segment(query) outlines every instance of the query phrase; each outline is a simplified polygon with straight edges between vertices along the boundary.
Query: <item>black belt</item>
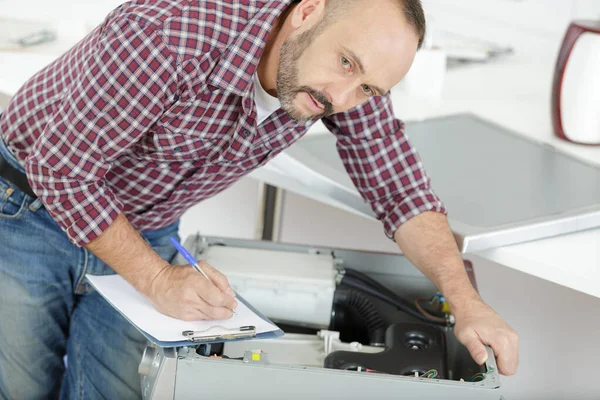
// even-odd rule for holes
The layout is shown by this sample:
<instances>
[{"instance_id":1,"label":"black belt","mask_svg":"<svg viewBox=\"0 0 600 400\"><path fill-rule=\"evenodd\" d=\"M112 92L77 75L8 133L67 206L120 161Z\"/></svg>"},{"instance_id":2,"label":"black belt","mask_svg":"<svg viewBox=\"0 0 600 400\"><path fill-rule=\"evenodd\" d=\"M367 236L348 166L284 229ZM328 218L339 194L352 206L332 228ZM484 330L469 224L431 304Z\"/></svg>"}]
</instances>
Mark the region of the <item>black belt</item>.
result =
<instances>
[{"instance_id":1,"label":"black belt","mask_svg":"<svg viewBox=\"0 0 600 400\"><path fill-rule=\"evenodd\" d=\"M0 177L4 178L26 194L34 198L36 197L28 182L26 175L13 167L4 157L0 151Z\"/></svg>"}]
</instances>

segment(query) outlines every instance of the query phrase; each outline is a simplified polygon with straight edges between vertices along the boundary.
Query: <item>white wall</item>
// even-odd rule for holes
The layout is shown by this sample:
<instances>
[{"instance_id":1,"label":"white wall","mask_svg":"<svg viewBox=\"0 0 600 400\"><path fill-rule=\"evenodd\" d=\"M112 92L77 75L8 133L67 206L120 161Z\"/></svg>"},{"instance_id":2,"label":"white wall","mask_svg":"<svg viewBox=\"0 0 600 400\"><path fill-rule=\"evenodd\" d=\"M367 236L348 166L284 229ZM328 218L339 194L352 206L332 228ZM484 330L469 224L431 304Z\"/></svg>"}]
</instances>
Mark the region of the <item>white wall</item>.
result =
<instances>
[{"instance_id":1,"label":"white wall","mask_svg":"<svg viewBox=\"0 0 600 400\"><path fill-rule=\"evenodd\" d=\"M255 238L259 212L259 183L255 180L248 178L244 178L229 188L217 195L189 209L182 218L179 233L183 239L192 234L199 232L205 235L223 236L250 239Z\"/></svg>"},{"instance_id":2,"label":"white wall","mask_svg":"<svg viewBox=\"0 0 600 400\"><path fill-rule=\"evenodd\" d=\"M281 242L297 243L366 250L398 253L399 250L395 243L386 237L381 223L328 206L292 193L285 193L285 203L282 221Z\"/></svg>"},{"instance_id":3,"label":"white wall","mask_svg":"<svg viewBox=\"0 0 600 400\"><path fill-rule=\"evenodd\" d=\"M544 52L550 49L554 50L556 46L560 42L569 23L575 19L600 19L600 2L596 0L459 0L452 1L443 0L423 0L424 7L430 23L434 31L448 31L486 40L490 40L503 44L513 45L517 51L538 52Z\"/></svg>"}]
</instances>

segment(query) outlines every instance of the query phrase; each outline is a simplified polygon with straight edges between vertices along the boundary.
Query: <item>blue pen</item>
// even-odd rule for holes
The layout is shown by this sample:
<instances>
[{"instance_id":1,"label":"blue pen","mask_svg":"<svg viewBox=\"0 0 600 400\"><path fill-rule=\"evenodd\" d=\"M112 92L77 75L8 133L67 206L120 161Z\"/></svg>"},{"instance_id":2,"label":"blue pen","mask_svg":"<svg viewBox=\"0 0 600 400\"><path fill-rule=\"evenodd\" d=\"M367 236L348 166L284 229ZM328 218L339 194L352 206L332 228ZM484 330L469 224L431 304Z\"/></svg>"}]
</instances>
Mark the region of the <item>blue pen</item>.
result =
<instances>
[{"instance_id":1,"label":"blue pen","mask_svg":"<svg viewBox=\"0 0 600 400\"><path fill-rule=\"evenodd\" d=\"M200 267L197 261L176 239L172 237L170 237L171 242L172 242L175 247L189 264L198 272L202 274L206 279L212 282L211 280L204 272Z\"/></svg>"},{"instance_id":2,"label":"blue pen","mask_svg":"<svg viewBox=\"0 0 600 400\"><path fill-rule=\"evenodd\" d=\"M196 259L174 238L170 236L170 240L175 247L184 258L195 270L203 275L208 281L213 282L200 267ZM232 310L234 315L236 314L235 310Z\"/></svg>"}]
</instances>

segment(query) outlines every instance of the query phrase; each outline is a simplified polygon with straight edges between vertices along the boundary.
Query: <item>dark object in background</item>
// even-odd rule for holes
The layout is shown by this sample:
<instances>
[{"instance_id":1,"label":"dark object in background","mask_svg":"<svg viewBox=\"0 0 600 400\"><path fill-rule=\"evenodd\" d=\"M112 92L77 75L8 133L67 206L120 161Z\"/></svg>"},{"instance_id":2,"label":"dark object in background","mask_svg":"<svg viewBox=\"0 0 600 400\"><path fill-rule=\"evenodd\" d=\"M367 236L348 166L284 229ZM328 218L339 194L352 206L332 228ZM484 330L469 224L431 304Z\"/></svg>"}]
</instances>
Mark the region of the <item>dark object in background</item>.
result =
<instances>
[{"instance_id":1,"label":"dark object in background","mask_svg":"<svg viewBox=\"0 0 600 400\"><path fill-rule=\"evenodd\" d=\"M600 21L574 21L570 25L565 35L558 57L554 73L552 96L552 121L555 135L562 139L575 143L589 145L600 145Z\"/></svg>"}]
</instances>

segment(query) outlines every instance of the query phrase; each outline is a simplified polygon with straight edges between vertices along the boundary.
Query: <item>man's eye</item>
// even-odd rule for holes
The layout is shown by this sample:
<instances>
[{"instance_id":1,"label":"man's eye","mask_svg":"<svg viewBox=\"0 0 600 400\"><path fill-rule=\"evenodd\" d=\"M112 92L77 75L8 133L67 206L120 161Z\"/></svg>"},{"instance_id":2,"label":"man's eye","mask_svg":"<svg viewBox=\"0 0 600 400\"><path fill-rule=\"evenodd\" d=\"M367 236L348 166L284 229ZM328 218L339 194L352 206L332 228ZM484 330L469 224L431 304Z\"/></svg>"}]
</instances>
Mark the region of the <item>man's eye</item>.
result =
<instances>
[{"instance_id":1,"label":"man's eye","mask_svg":"<svg viewBox=\"0 0 600 400\"><path fill-rule=\"evenodd\" d=\"M346 57L342 56L341 59L341 63L343 67L347 69L351 67L352 65L351 63Z\"/></svg>"},{"instance_id":2,"label":"man's eye","mask_svg":"<svg viewBox=\"0 0 600 400\"><path fill-rule=\"evenodd\" d=\"M367 85L362 85L362 89L363 91L366 95L370 96L374 95L374 91Z\"/></svg>"}]
</instances>

